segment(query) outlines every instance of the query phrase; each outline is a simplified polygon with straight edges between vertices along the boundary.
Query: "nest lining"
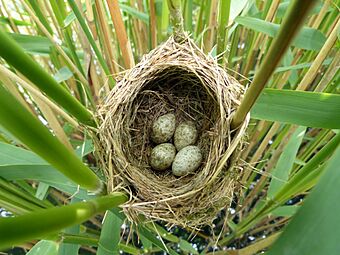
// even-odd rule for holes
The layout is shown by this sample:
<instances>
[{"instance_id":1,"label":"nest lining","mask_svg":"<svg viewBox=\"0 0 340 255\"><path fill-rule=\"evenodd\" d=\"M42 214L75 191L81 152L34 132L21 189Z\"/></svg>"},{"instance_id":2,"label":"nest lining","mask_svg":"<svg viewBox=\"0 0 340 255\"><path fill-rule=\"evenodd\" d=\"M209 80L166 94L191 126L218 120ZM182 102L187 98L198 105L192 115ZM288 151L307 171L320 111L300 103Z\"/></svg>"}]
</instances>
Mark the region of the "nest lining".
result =
<instances>
[{"instance_id":1,"label":"nest lining","mask_svg":"<svg viewBox=\"0 0 340 255\"><path fill-rule=\"evenodd\" d=\"M127 71L107 97L103 105L99 106L98 113L100 124L97 136L96 149L100 165L104 169L107 179L108 192L123 190L127 191L131 196L130 202L124 205L124 210L131 221L137 222L139 213L145 215L148 219L163 220L169 223L189 227L196 228L206 225L210 225L220 210L230 205L234 191L238 189L237 181L240 177L242 170L238 163L238 157L242 144L242 138L247 122L238 130L230 131L230 123L232 114L235 110L244 91L241 85L221 68L214 59L205 55L189 38L185 37L182 42L178 44L172 36L169 40L143 57L142 61L133 68ZM203 157L203 162L199 169L192 174L178 178L172 175L170 170L163 173L153 171L149 164L149 157L152 149L155 145L150 138L152 123L160 116L167 113L174 113L176 117L176 126L183 121L192 120L196 123L198 130L198 145L202 151Z\"/></svg>"}]
</instances>

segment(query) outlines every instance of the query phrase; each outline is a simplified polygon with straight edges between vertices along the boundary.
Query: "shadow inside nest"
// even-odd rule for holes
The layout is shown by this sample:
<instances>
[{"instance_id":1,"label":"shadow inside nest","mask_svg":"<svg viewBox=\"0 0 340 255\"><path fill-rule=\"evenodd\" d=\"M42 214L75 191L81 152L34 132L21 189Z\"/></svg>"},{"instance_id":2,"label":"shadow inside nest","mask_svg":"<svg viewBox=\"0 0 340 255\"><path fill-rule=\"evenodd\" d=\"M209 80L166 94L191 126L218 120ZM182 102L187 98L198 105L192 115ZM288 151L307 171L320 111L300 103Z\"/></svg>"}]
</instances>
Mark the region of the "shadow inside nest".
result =
<instances>
[{"instance_id":1,"label":"shadow inside nest","mask_svg":"<svg viewBox=\"0 0 340 255\"><path fill-rule=\"evenodd\" d=\"M140 213L148 219L165 221L170 225L179 225L195 229L205 225L211 225L219 211L228 207L232 200L234 192L239 188L238 180L242 174L242 168L238 161L247 122L238 130L230 130L231 115L237 107L244 90L242 86L219 66L214 59L206 55L188 38L179 44L171 37L169 40L143 57L142 61L133 68L127 71L107 97L104 103L98 110L98 117L101 123L97 135L96 149L101 167L106 173L108 192L123 190L130 194L131 200L123 206L125 213L132 222L138 222ZM174 176L169 169L163 173L152 170L149 161L151 151L156 145L150 138L152 125L158 117L172 112L176 119L176 126L184 121L194 121L198 132L198 139L196 144L202 152L203 162L195 172L181 177Z\"/></svg>"},{"instance_id":2,"label":"shadow inside nest","mask_svg":"<svg viewBox=\"0 0 340 255\"><path fill-rule=\"evenodd\" d=\"M209 152L209 141L213 128L215 115L219 113L214 103L214 99L202 88L201 80L192 73L180 68L168 68L157 74L144 85L144 89L138 94L132 107L134 110L134 121L131 125L130 129L131 139L130 148L132 160L136 160L136 163L148 170L151 174L156 175L160 178L169 177L174 181L170 183L176 187L178 177L172 177L170 169L166 171L153 171L149 165L149 160L152 148L157 145L150 138L151 134L152 124L158 117L168 113L173 113L176 117L176 127L180 123L190 120L195 122L198 133L198 145L201 149L203 153L203 159ZM190 176L182 177L183 180L190 181ZM170 143L173 143L173 138L171 138ZM196 172L200 172L199 168Z\"/></svg>"}]
</instances>

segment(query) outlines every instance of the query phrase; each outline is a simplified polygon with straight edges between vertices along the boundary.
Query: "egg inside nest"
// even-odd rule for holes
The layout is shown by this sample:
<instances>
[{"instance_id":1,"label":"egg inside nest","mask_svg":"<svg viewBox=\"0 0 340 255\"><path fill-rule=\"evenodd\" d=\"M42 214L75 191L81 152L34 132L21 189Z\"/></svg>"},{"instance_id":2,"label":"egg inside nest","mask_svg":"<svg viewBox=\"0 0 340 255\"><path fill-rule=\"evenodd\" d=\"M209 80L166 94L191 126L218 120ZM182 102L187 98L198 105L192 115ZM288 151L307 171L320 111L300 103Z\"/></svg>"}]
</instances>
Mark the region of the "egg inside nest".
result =
<instances>
[{"instance_id":1,"label":"egg inside nest","mask_svg":"<svg viewBox=\"0 0 340 255\"><path fill-rule=\"evenodd\" d=\"M202 164L199 167L193 174L197 173L204 165L204 160L209 150L213 138L212 134L214 125L214 120L216 112L216 104L213 99L206 90L202 89L202 85L196 76L183 70L172 68L172 70L168 70L166 78L161 76L149 81L137 95L135 101L134 113L135 117L134 121L131 125L130 132L131 136L130 149L131 156L140 164L142 170L146 177L150 175L155 175L161 178L169 178L169 185L176 185L175 181L179 177L173 176L170 166L167 171L153 171L150 165L150 159L153 148L157 145L154 140L152 132L155 121L164 115L173 114L176 119L176 128L180 125L184 125L183 131L185 135L187 127L194 124L196 132L190 139L195 141L184 141L184 145L189 145L194 144L200 148L201 152L200 156ZM165 142L176 145L176 137L172 137ZM178 74L185 71L185 79ZM182 178L190 180L190 174L180 178ZM177 151L183 148L183 145L179 145Z\"/></svg>"},{"instance_id":2,"label":"egg inside nest","mask_svg":"<svg viewBox=\"0 0 340 255\"><path fill-rule=\"evenodd\" d=\"M152 125L151 136L151 140L154 142L159 144L151 150L150 163L153 170L160 171L164 171L171 167L172 173L176 176L184 176L192 173L200 166L202 159L202 154L200 148L194 145L197 138L197 131L195 123L192 121L187 121L180 123L176 128L176 119L174 113L168 113L157 118ZM173 137L174 145L168 141ZM179 152L176 154L176 150Z\"/></svg>"}]
</instances>

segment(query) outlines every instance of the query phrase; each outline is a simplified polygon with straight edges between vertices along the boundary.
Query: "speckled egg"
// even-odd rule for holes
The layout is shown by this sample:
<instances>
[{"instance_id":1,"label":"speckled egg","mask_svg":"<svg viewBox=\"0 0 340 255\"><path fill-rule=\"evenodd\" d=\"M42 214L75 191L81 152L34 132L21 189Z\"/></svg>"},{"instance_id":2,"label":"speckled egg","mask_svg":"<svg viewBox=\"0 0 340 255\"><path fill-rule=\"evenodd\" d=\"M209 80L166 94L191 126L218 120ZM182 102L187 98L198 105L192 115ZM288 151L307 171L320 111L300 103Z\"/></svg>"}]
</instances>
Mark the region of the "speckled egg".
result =
<instances>
[{"instance_id":1,"label":"speckled egg","mask_svg":"<svg viewBox=\"0 0 340 255\"><path fill-rule=\"evenodd\" d=\"M163 115L158 118L153 124L152 128L151 137L152 141L153 141L158 144L166 142L170 140L174 134L176 123L175 115L171 113L168 113L170 114Z\"/></svg>"},{"instance_id":2,"label":"speckled egg","mask_svg":"<svg viewBox=\"0 0 340 255\"><path fill-rule=\"evenodd\" d=\"M174 142L175 146L178 151L187 146L195 144L195 143L197 139L197 130L194 122L190 121L186 121L180 124L179 124L175 131L174 138Z\"/></svg>"},{"instance_id":3,"label":"speckled egg","mask_svg":"<svg viewBox=\"0 0 340 255\"><path fill-rule=\"evenodd\" d=\"M177 153L177 154L172 164L172 173L176 176L183 176L193 172L199 167L202 161L202 154L200 148L196 146L191 145L186 147L185 147Z\"/></svg>"},{"instance_id":4,"label":"speckled egg","mask_svg":"<svg viewBox=\"0 0 340 255\"><path fill-rule=\"evenodd\" d=\"M176 150L173 144L169 143L162 143L164 144L160 144L153 148L150 158L150 164L153 169L161 171L166 169L170 167L174 159L176 154Z\"/></svg>"}]
</instances>

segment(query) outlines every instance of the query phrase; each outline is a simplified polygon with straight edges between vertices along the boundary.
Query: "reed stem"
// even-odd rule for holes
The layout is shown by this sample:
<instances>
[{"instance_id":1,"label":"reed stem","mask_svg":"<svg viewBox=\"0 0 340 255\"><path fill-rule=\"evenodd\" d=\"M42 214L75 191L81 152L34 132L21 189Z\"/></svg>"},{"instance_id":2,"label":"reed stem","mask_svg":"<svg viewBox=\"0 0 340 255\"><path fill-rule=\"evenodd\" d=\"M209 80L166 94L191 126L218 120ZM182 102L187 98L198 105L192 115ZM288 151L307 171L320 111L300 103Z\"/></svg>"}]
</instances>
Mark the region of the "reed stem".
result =
<instances>
[{"instance_id":1,"label":"reed stem","mask_svg":"<svg viewBox=\"0 0 340 255\"><path fill-rule=\"evenodd\" d=\"M181 37L184 33L184 25L182 13L181 1L179 0L168 0L168 5L170 13L170 20L172 24L173 28L173 33L175 37L175 40L179 41Z\"/></svg>"},{"instance_id":2,"label":"reed stem","mask_svg":"<svg viewBox=\"0 0 340 255\"><path fill-rule=\"evenodd\" d=\"M72 225L78 224L90 218L98 213L115 207L127 201L126 195L120 192L116 192L109 195L97 198L86 202L82 202L60 207L55 207L53 208L40 210L35 212L16 217L0 218L0 249L8 248L14 245L36 238L41 238L49 234L54 233Z\"/></svg>"},{"instance_id":3,"label":"reed stem","mask_svg":"<svg viewBox=\"0 0 340 255\"><path fill-rule=\"evenodd\" d=\"M240 105L236 111L231 124L233 129L238 128L241 124L259 96L283 56L302 24L312 6L316 3L316 0L295 0L291 5L285 18L284 19L277 36L273 41L259 69L256 73L254 78Z\"/></svg>"}]
</instances>

